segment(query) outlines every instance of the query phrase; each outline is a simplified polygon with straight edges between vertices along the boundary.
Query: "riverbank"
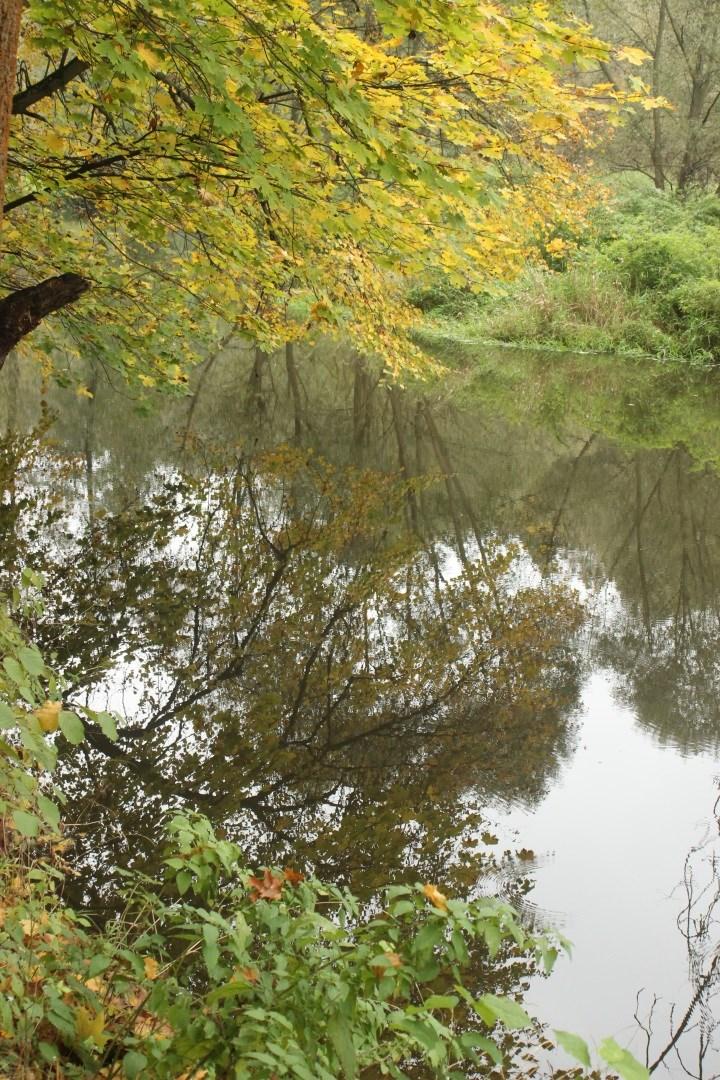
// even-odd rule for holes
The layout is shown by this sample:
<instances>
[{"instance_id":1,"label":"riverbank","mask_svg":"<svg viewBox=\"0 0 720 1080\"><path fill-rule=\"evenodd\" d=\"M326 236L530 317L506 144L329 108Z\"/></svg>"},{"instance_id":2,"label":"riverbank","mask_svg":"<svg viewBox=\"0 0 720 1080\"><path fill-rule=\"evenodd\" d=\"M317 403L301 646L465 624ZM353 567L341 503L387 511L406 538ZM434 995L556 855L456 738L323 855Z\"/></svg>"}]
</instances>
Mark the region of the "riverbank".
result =
<instances>
[{"instance_id":1,"label":"riverbank","mask_svg":"<svg viewBox=\"0 0 720 1080\"><path fill-rule=\"evenodd\" d=\"M608 353L637 358L650 357L680 364L702 367L714 364L720 352L720 201L714 196L682 200L647 189L618 192L595 213L591 229L581 236L559 236L538 252L538 261L513 282L479 295L439 283L412 296L427 318L417 335L426 346L448 349L473 342L589 353Z\"/></svg>"}]
</instances>

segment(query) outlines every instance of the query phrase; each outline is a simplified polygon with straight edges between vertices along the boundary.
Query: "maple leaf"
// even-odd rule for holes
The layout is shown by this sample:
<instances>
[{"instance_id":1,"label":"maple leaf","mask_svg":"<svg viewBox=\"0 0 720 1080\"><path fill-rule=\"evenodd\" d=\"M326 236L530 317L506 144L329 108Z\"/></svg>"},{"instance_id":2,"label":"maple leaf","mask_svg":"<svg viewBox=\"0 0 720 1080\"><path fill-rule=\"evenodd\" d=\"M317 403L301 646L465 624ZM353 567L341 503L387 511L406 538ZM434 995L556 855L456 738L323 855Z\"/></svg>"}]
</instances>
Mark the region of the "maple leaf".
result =
<instances>
[{"instance_id":1,"label":"maple leaf","mask_svg":"<svg viewBox=\"0 0 720 1080\"><path fill-rule=\"evenodd\" d=\"M264 871L263 878L249 877L249 883L251 887L250 900L254 902L259 899L276 900L280 899L284 882L284 878L273 875L272 871L266 868Z\"/></svg>"},{"instance_id":2,"label":"maple leaf","mask_svg":"<svg viewBox=\"0 0 720 1080\"><path fill-rule=\"evenodd\" d=\"M423 887L423 893L435 907L443 911L447 911L447 898L435 885L427 883Z\"/></svg>"},{"instance_id":3,"label":"maple leaf","mask_svg":"<svg viewBox=\"0 0 720 1080\"><path fill-rule=\"evenodd\" d=\"M628 46L624 46L619 49L616 54L617 61L626 61L635 66L639 66L652 57L644 50L639 48Z\"/></svg>"},{"instance_id":4,"label":"maple leaf","mask_svg":"<svg viewBox=\"0 0 720 1080\"><path fill-rule=\"evenodd\" d=\"M290 867L286 867L284 871L284 877L287 882L292 885L296 885L305 879L305 875L304 874Z\"/></svg>"}]
</instances>

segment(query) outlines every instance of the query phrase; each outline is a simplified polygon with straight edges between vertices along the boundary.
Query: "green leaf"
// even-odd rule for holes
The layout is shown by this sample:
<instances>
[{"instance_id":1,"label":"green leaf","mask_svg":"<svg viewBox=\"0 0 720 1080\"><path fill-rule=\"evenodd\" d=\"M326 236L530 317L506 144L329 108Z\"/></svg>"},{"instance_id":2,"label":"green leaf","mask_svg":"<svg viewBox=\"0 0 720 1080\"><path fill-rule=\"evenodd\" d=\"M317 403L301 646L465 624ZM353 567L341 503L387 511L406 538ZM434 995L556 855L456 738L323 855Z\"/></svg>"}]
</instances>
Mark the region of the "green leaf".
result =
<instances>
[{"instance_id":1,"label":"green leaf","mask_svg":"<svg viewBox=\"0 0 720 1080\"><path fill-rule=\"evenodd\" d=\"M591 1068L591 1060L588 1047L585 1041L578 1036L572 1033L560 1030L555 1030L554 1033L558 1044L564 1051L577 1060L587 1068Z\"/></svg>"},{"instance_id":2,"label":"green leaf","mask_svg":"<svg viewBox=\"0 0 720 1080\"><path fill-rule=\"evenodd\" d=\"M351 1028L347 1019L339 1014L329 1020L327 1025L328 1035L342 1066L345 1076L349 1080L357 1076L357 1063Z\"/></svg>"},{"instance_id":3,"label":"green leaf","mask_svg":"<svg viewBox=\"0 0 720 1080\"><path fill-rule=\"evenodd\" d=\"M220 974L218 941L219 935L219 931L216 926L205 924L203 927L203 936L205 943L203 950L203 955L208 972L212 976L216 976Z\"/></svg>"},{"instance_id":4,"label":"green leaf","mask_svg":"<svg viewBox=\"0 0 720 1080\"><path fill-rule=\"evenodd\" d=\"M599 1051L601 1056L616 1073L624 1080L648 1080L650 1074L647 1068L641 1064L629 1051L623 1048L612 1038L607 1038L600 1044Z\"/></svg>"},{"instance_id":5,"label":"green leaf","mask_svg":"<svg viewBox=\"0 0 720 1080\"><path fill-rule=\"evenodd\" d=\"M37 649L28 647L24 647L19 650L18 655L20 661L27 672L34 676L40 676L46 670L41 656Z\"/></svg>"},{"instance_id":6,"label":"green leaf","mask_svg":"<svg viewBox=\"0 0 720 1080\"><path fill-rule=\"evenodd\" d=\"M108 968L112 961L110 957L101 954L94 957L91 961L88 970L88 976L91 978L95 977L100 974Z\"/></svg>"},{"instance_id":7,"label":"green leaf","mask_svg":"<svg viewBox=\"0 0 720 1080\"><path fill-rule=\"evenodd\" d=\"M104 712L97 713L97 722L106 737L113 741L117 741L118 736L115 718L110 713Z\"/></svg>"},{"instance_id":8,"label":"green leaf","mask_svg":"<svg viewBox=\"0 0 720 1080\"><path fill-rule=\"evenodd\" d=\"M38 795L38 806L45 819L54 830L58 829L60 822L60 811L55 803L44 795Z\"/></svg>"},{"instance_id":9,"label":"green leaf","mask_svg":"<svg viewBox=\"0 0 720 1080\"><path fill-rule=\"evenodd\" d=\"M186 871L180 871L176 877L176 885L181 896L186 893L192 882L192 874Z\"/></svg>"},{"instance_id":10,"label":"green leaf","mask_svg":"<svg viewBox=\"0 0 720 1080\"><path fill-rule=\"evenodd\" d=\"M36 815L20 810L15 810L12 815L13 820L18 831L24 836L30 838L35 837L38 833L40 825L40 821Z\"/></svg>"},{"instance_id":11,"label":"green leaf","mask_svg":"<svg viewBox=\"0 0 720 1080\"><path fill-rule=\"evenodd\" d=\"M6 730L15 726L17 722L14 712L5 702L0 702L0 729Z\"/></svg>"},{"instance_id":12,"label":"green leaf","mask_svg":"<svg viewBox=\"0 0 720 1080\"><path fill-rule=\"evenodd\" d=\"M123 1070L128 1080L133 1080L140 1075L147 1065L147 1058L141 1053L134 1051L129 1051L123 1059Z\"/></svg>"},{"instance_id":13,"label":"green leaf","mask_svg":"<svg viewBox=\"0 0 720 1080\"><path fill-rule=\"evenodd\" d=\"M43 1041L38 1043L38 1048L45 1061L52 1063L58 1059L59 1055L58 1049L53 1045Z\"/></svg>"},{"instance_id":14,"label":"green leaf","mask_svg":"<svg viewBox=\"0 0 720 1080\"><path fill-rule=\"evenodd\" d=\"M522 1029L532 1026L532 1020L522 1007L510 999L489 994L485 994L478 1000L477 1004L483 1007L495 1019L501 1021L508 1029Z\"/></svg>"},{"instance_id":15,"label":"green leaf","mask_svg":"<svg viewBox=\"0 0 720 1080\"><path fill-rule=\"evenodd\" d=\"M459 997L452 995L432 995L423 1002L424 1008L429 1010L436 1009L454 1009L459 1002Z\"/></svg>"},{"instance_id":16,"label":"green leaf","mask_svg":"<svg viewBox=\"0 0 720 1080\"><path fill-rule=\"evenodd\" d=\"M503 1058L502 1054L498 1046L490 1039L476 1032L467 1032L461 1036L459 1041L463 1049L477 1048L486 1052L497 1065L501 1065Z\"/></svg>"},{"instance_id":17,"label":"green leaf","mask_svg":"<svg viewBox=\"0 0 720 1080\"><path fill-rule=\"evenodd\" d=\"M77 745L83 741L85 734L84 725L78 716L73 712L62 710L59 715L59 726L65 737L71 744Z\"/></svg>"},{"instance_id":18,"label":"green leaf","mask_svg":"<svg viewBox=\"0 0 720 1080\"><path fill-rule=\"evenodd\" d=\"M18 686L24 685L26 676L18 661L11 657L5 657L3 660L3 666L10 679Z\"/></svg>"}]
</instances>

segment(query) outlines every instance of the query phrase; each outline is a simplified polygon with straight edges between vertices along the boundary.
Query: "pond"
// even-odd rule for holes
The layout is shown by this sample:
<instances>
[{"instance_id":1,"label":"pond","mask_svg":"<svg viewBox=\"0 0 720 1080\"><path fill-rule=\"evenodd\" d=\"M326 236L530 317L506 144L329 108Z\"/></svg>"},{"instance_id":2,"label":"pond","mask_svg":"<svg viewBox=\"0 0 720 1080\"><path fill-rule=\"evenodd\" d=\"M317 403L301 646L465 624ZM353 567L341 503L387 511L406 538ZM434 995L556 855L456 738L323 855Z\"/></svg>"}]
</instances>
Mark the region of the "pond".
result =
<instances>
[{"instance_id":1,"label":"pond","mask_svg":"<svg viewBox=\"0 0 720 1080\"><path fill-rule=\"evenodd\" d=\"M340 346L323 344L270 357L231 345L199 370L188 397L140 399L103 371L85 373L92 397L36 381L31 372L10 363L0 384L1 588L7 589L25 564L47 575L46 610L31 630L71 682L70 700L118 710L125 718L117 745L96 736L82 758L67 753L60 763L80 875L75 900L92 909L111 910L115 866L154 864L164 811L179 804L202 810L242 843L250 860L304 865L369 897L385 881L426 879L458 893L497 890L520 906L529 922L558 927L575 946L549 979L534 974L522 982L526 1005L544 1020L595 1041L608 1034L654 1062L677 1034L658 1071L707 1076L720 1072L720 1033L714 1027L718 756L720 741L720 437L715 384L656 365L465 347L448 379L405 389L385 384L371 364Z\"/></svg>"}]
</instances>

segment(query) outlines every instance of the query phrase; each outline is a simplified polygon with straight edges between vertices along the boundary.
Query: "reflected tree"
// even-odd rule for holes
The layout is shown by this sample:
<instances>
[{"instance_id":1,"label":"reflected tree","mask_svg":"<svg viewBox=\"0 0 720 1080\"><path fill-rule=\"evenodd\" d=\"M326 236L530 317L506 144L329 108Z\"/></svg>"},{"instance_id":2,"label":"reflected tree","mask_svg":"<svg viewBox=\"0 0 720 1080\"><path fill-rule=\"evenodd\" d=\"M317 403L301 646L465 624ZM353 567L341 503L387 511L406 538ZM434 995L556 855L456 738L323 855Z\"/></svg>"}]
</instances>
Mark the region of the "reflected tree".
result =
<instances>
[{"instance_id":1,"label":"reflected tree","mask_svg":"<svg viewBox=\"0 0 720 1080\"><path fill-rule=\"evenodd\" d=\"M487 797L539 798L567 746L578 679L571 638L580 613L571 593L560 585L522 586L515 571L521 551L499 543L468 551L461 571L455 552L442 541L423 545L401 525L410 489L407 481L357 469L335 470L309 451L281 447L253 458L215 458L204 476L158 473L150 489L118 506L118 490L110 486L113 508L102 505L102 473L95 476L96 510L88 516L78 472L67 481L65 505L58 508L30 484L36 464L15 461L15 483L35 492L26 507L10 492L4 585L7 589L20 561L43 570L47 580L47 608L32 634L72 683L66 702L115 707L127 718L115 747L93 731L88 760L66 759L63 765L84 858L95 874L105 878L108 865L153 852L158 818L169 806L190 805L210 813L259 857L312 859L316 867L368 890L389 874L403 875L410 867L441 880L473 884L483 857L477 829Z\"/></svg>"}]
</instances>

